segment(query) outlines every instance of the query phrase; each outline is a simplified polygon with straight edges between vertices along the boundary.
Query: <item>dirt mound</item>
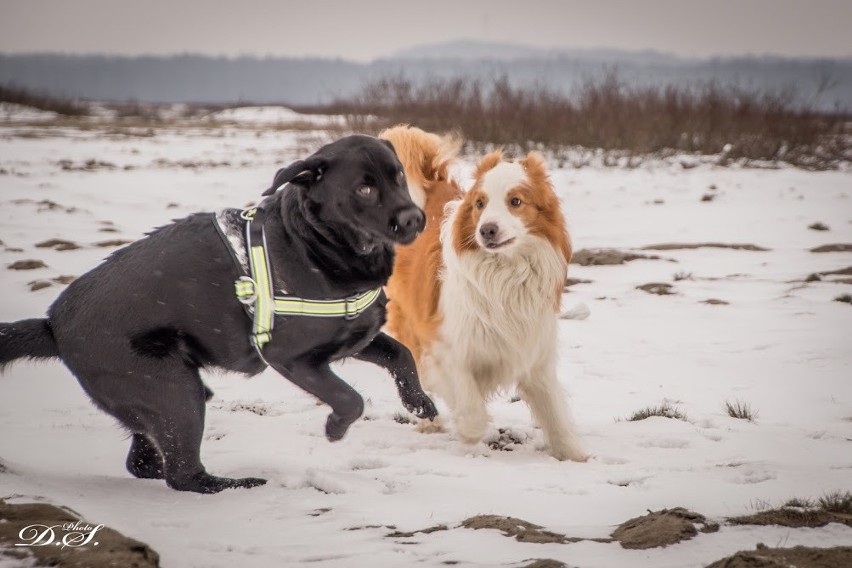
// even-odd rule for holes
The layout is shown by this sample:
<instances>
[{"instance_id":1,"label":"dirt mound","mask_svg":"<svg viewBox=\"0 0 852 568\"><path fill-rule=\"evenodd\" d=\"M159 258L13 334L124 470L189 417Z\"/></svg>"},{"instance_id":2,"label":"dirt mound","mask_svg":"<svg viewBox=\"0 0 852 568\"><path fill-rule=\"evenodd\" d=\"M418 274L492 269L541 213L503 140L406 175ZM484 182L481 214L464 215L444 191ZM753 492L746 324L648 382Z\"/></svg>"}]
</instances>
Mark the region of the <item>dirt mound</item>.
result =
<instances>
[{"instance_id":1,"label":"dirt mound","mask_svg":"<svg viewBox=\"0 0 852 568\"><path fill-rule=\"evenodd\" d=\"M762 511L751 515L729 518L728 523L736 525L777 525L795 528L818 528L834 522L843 524L852 527L852 515L838 512L827 511L823 509L810 509L787 507L785 508Z\"/></svg>"},{"instance_id":2,"label":"dirt mound","mask_svg":"<svg viewBox=\"0 0 852 568\"><path fill-rule=\"evenodd\" d=\"M560 561L551 559L537 559L535 560L530 560L528 564L524 564L521 568L567 568L568 565Z\"/></svg>"},{"instance_id":3,"label":"dirt mound","mask_svg":"<svg viewBox=\"0 0 852 568\"><path fill-rule=\"evenodd\" d=\"M478 515L462 521L461 526L465 528L476 529L493 529L500 530L505 536L513 537L520 542L539 543L565 543L574 541L564 535L545 530L540 526L517 518L494 515Z\"/></svg>"},{"instance_id":4,"label":"dirt mound","mask_svg":"<svg viewBox=\"0 0 852 568\"><path fill-rule=\"evenodd\" d=\"M631 519L622 524L611 534L612 538L618 541L623 548L634 549L645 549L665 546L689 539L697 535L699 531L705 533L715 532L719 529L719 525L709 521L702 515L687 510L682 507L654 512L650 512L644 516ZM697 524L703 525L700 529L696 528Z\"/></svg>"},{"instance_id":5,"label":"dirt mound","mask_svg":"<svg viewBox=\"0 0 852 568\"><path fill-rule=\"evenodd\" d=\"M771 250L766 248L751 244L733 243L702 242L704 243L667 243L644 246L640 250L683 250L703 248L720 248L737 250L758 251L766 251Z\"/></svg>"},{"instance_id":6,"label":"dirt mound","mask_svg":"<svg viewBox=\"0 0 852 568\"><path fill-rule=\"evenodd\" d=\"M852 244L846 243L842 243L838 244L829 244L820 246L810 249L810 252L816 253L837 252L852 252Z\"/></svg>"},{"instance_id":7,"label":"dirt mound","mask_svg":"<svg viewBox=\"0 0 852 568\"><path fill-rule=\"evenodd\" d=\"M48 267L43 261L39 260L31 260L22 260L16 261L6 266L11 270L31 270L36 269Z\"/></svg>"},{"instance_id":8,"label":"dirt mound","mask_svg":"<svg viewBox=\"0 0 852 568\"><path fill-rule=\"evenodd\" d=\"M852 566L852 547L815 548L799 546L792 548L770 548L758 543L756 551L742 551L733 555L710 564L707 568L844 568Z\"/></svg>"},{"instance_id":9,"label":"dirt mound","mask_svg":"<svg viewBox=\"0 0 852 568\"><path fill-rule=\"evenodd\" d=\"M670 295L674 294L672 285L667 283L648 283L641 285L637 286L636 288L652 294L661 295Z\"/></svg>"},{"instance_id":10,"label":"dirt mound","mask_svg":"<svg viewBox=\"0 0 852 568\"><path fill-rule=\"evenodd\" d=\"M583 266L616 265L639 259L662 260L671 260L662 258L656 255L648 255L607 248L600 248L598 249L584 249L574 252L571 261L572 264L578 264Z\"/></svg>"},{"instance_id":11,"label":"dirt mound","mask_svg":"<svg viewBox=\"0 0 852 568\"><path fill-rule=\"evenodd\" d=\"M126 537L112 529L84 522L72 511L45 504L36 503L11 505L0 499L0 557L9 556L22 560L31 556L36 558L39 565L54 566L62 568L96 568L118 566L125 568L159 568L159 555L144 543ZM36 545L28 547L16 547L13 545L24 542L40 543L49 541L57 545Z\"/></svg>"}]
</instances>

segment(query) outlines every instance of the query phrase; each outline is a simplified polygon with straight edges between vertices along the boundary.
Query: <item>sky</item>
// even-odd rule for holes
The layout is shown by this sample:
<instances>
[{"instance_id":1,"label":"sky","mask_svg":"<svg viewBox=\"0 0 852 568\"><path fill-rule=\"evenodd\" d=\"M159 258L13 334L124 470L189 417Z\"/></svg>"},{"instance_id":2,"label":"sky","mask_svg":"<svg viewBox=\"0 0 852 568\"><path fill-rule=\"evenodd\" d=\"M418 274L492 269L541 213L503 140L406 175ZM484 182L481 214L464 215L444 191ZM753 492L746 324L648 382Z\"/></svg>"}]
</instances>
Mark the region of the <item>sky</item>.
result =
<instances>
[{"instance_id":1,"label":"sky","mask_svg":"<svg viewBox=\"0 0 852 568\"><path fill-rule=\"evenodd\" d=\"M516 43L546 48L608 48L661 51L687 57L770 54L785 56L852 57L852 0L527 0L275 0L0 0L0 53L42 52L97 53L124 55L192 53L227 55L317 56L369 61L411 46L463 39Z\"/></svg>"}]
</instances>

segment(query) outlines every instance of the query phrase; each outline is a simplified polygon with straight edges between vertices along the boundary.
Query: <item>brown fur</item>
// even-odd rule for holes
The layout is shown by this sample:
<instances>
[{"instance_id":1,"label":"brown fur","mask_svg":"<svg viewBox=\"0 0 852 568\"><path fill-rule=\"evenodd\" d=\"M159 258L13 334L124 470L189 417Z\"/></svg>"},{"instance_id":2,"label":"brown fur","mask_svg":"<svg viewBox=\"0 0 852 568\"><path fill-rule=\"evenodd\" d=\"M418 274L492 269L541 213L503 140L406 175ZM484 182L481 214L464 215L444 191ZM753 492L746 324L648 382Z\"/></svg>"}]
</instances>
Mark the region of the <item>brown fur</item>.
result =
<instances>
[{"instance_id":1,"label":"brown fur","mask_svg":"<svg viewBox=\"0 0 852 568\"><path fill-rule=\"evenodd\" d=\"M450 179L448 170L462 143L455 137L440 137L413 127L399 126L381 132L380 137L392 143L403 165L409 182L417 182L426 194L425 208L426 224L423 233L410 245L398 246L392 275L387 285L389 300L387 330L409 348L418 364L424 346L430 344L434 339L441 321L439 311L440 283L439 272L442 264L440 238L440 229L445 204L462 196L461 188L455 181Z\"/></svg>"}]
</instances>

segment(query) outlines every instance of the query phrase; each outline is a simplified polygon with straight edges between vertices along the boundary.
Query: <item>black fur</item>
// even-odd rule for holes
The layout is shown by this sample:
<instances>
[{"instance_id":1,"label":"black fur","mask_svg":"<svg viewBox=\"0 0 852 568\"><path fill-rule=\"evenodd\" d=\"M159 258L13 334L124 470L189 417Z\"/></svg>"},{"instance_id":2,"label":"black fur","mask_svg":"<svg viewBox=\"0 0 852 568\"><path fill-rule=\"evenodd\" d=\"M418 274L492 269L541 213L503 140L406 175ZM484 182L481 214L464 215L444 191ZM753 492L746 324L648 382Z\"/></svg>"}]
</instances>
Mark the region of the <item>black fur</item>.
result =
<instances>
[{"instance_id":1,"label":"black fur","mask_svg":"<svg viewBox=\"0 0 852 568\"><path fill-rule=\"evenodd\" d=\"M22 357L40 358L61 357L97 406L116 418L133 433L126 469L139 478L164 478L172 488L210 494L230 487L252 487L266 482L258 478L232 479L208 475L199 458L206 401L212 394L199 377L200 367L215 367L252 376L266 367L250 342L250 320L234 294L234 281L240 274L209 213L181 219L114 253L104 263L74 281L51 306L47 318L0 324L0 366ZM384 285L392 269L395 244L411 242L423 227L424 214L411 202L400 164L391 147L375 138L356 135L328 144L311 157L278 171L261 207L276 291L314 299L341 299ZM350 356L383 366L392 373L404 406L421 417L435 417L435 406L421 388L409 350L379 330L385 322L385 296L356 318L276 317L272 341L264 347L264 358L277 371L333 408L325 427L328 440L339 440L364 410L361 396L330 370L330 362Z\"/></svg>"},{"instance_id":2,"label":"black fur","mask_svg":"<svg viewBox=\"0 0 852 568\"><path fill-rule=\"evenodd\" d=\"M0 372L9 363L17 359L26 357L32 359L55 358L59 356L59 352L47 319L28 319L10 323L0 323Z\"/></svg>"}]
</instances>

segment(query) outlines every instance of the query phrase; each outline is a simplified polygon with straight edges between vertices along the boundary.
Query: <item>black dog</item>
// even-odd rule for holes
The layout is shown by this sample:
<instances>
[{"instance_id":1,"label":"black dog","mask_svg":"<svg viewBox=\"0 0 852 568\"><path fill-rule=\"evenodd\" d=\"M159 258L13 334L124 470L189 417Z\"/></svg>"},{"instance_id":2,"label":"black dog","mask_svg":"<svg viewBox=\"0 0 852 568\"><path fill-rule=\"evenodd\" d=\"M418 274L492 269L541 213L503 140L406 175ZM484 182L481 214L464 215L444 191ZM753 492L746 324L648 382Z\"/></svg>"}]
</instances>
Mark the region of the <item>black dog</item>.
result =
<instances>
[{"instance_id":1,"label":"black dog","mask_svg":"<svg viewBox=\"0 0 852 568\"><path fill-rule=\"evenodd\" d=\"M421 417L433 418L438 412L421 388L410 351L379 330L385 322L385 297L381 289L391 274L395 243L410 243L424 227L425 217L410 199L402 167L390 143L355 134L325 146L313 155L279 171L251 221L252 245L265 241L273 293L299 305L332 307L330 315L275 315L273 331L258 327L263 281L257 275L249 282L244 249L228 230L228 223L244 224L237 209L224 214L199 213L177 221L114 253L104 263L73 282L50 307L47 318L0 324L0 367L18 358L61 358L97 406L119 420L133 435L126 469L139 478L164 478L173 489L209 493L235 487L253 487L266 482L257 478L231 479L209 475L199 459L206 401L212 394L199 377L199 367L215 367L254 376L268 365L333 408L325 427L328 440L339 440L364 410L361 396L329 369L330 362L350 356L382 366L392 373L404 406ZM234 292L239 278L254 302L248 314Z\"/></svg>"}]
</instances>

